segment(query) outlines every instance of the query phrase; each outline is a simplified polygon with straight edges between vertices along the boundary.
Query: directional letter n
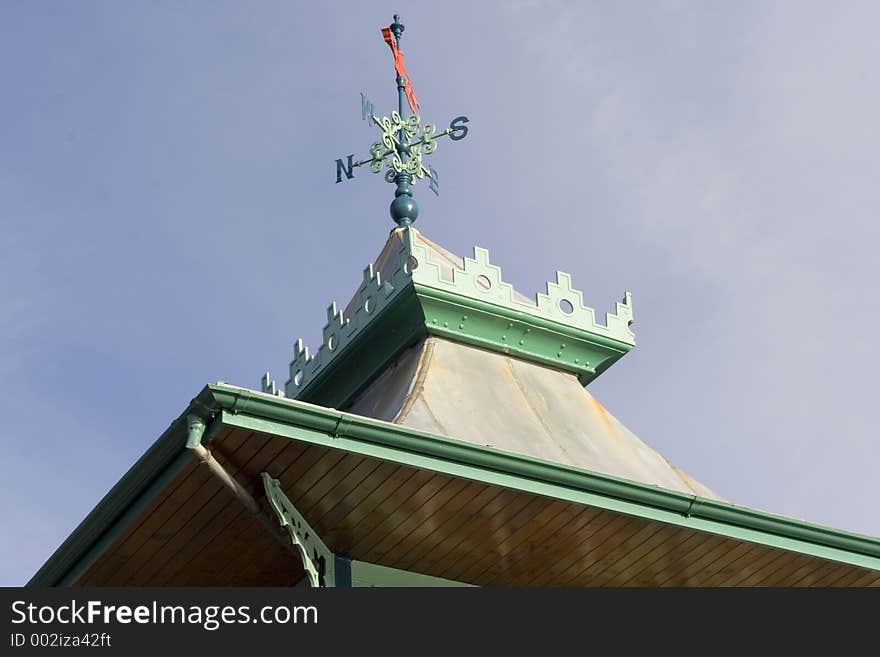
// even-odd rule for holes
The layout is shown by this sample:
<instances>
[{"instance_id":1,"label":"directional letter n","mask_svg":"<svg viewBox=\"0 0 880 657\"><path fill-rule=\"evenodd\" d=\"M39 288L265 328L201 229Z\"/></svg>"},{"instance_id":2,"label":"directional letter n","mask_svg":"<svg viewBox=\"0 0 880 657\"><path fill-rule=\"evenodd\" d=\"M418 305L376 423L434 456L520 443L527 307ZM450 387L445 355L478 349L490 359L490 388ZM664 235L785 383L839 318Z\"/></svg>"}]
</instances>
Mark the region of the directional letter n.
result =
<instances>
[{"instance_id":1,"label":"directional letter n","mask_svg":"<svg viewBox=\"0 0 880 657\"><path fill-rule=\"evenodd\" d=\"M343 163L343 159L336 159L336 166L337 176L336 183L342 182L342 174L344 173L347 179L353 178L353 160L354 154L347 156L347 163Z\"/></svg>"}]
</instances>

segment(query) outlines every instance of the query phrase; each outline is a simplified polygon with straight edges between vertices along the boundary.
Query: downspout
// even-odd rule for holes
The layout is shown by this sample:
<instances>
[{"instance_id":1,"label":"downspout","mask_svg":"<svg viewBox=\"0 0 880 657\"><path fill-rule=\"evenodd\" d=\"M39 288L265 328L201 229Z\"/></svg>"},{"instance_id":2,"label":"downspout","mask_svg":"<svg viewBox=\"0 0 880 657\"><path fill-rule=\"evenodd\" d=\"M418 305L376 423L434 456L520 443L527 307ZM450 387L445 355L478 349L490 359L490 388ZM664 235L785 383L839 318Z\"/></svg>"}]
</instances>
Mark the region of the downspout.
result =
<instances>
[{"instance_id":1,"label":"downspout","mask_svg":"<svg viewBox=\"0 0 880 657\"><path fill-rule=\"evenodd\" d=\"M256 519L269 529L271 535L289 551L299 556L282 527L265 513L253 496L234 478L201 442L206 428L205 421L197 415L190 413L187 417L187 439L186 446L202 464L206 465L211 473L222 482Z\"/></svg>"}]
</instances>

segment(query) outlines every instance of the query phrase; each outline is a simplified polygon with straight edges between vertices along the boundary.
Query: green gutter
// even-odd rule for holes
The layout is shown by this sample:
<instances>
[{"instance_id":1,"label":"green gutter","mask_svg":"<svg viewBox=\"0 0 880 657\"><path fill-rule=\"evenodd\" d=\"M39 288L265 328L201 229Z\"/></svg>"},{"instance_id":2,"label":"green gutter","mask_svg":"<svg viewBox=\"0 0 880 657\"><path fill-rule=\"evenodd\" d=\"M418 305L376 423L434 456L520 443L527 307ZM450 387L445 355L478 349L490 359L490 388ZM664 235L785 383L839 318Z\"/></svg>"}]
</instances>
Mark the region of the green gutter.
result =
<instances>
[{"instance_id":1,"label":"green gutter","mask_svg":"<svg viewBox=\"0 0 880 657\"><path fill-rule=\"evenodd\" d=\"M363 452L356 443L390 448L404 455L429 457L441 461L466 465L480 470L511 475L527 482L537 482L588 493L603 498L627 502L639 507L667 512L690 521L704 521L826 547L869 558L868 562L858 560L860 565L880 570L880 539L834 529L693 495L686 494L500 450L442 436L427 433L377 420L229 386L209 386L218 406L231 413L222 420L229 424L233 416L239 414L325 434L328 444L344 449L342 439L348 439L350 450ZM718 533L719 528L700 527ZM535 486L521 488L538 492ZM272 427L282 434L281 427Z\"/></svg>"},{"instance_id":2,"label":"green gutter","mask_svg":"<svg viewBox=\"0 0 880 657\"><path fill-rule=\"evenodd\" d=\"M247 427L281 436L301 440L533 493L606 508L628 514L804 553L880 571L880 540L699 497L503 451L318 406L218 383L204 388L184 412L95 508L29 582L28 586L53 586L71 583L88 567L173 475L176 457L185 452L187 414L198 414L208 422L218 414L213 430L224 424Z\"/></svg>"}]
</instances>

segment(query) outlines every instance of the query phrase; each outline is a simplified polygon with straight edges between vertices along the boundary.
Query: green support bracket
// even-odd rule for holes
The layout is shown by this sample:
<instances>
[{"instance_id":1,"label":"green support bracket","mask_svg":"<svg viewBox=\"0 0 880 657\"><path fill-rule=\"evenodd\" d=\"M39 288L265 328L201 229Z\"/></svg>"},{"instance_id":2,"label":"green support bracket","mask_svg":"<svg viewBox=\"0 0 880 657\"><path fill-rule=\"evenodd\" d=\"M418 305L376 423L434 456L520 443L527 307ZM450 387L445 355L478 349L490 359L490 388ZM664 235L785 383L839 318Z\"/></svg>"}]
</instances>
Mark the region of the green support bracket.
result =
<instances>
[{"instance_id":1,"label":"green support bracket","mask_svg":"<svg viewBox=\"0 0 880 657\"><path fill-rule=\"evenodd\" d=\"M280 482L264 471L261 476L267 498L282 526L289 532L291 541L298 549L311 586L318 588L365 586L470 586L462 583L359 561L353 561L346 557L336 554L327 547L283 491Z\"/></svg>"},{"instance_id":2,"label":"green support bracket","mask_svg":"<svg viewBox=\"0 0 880 657\"><path fill-rule=\"evenodd\" d=\"M336 555L328 548L285 494L279 482L264 471L261 476L267 498L281 524L289 533L291 541L300 553L304 567L312 587L336 587Z\"/></svg>"}]
</instances>

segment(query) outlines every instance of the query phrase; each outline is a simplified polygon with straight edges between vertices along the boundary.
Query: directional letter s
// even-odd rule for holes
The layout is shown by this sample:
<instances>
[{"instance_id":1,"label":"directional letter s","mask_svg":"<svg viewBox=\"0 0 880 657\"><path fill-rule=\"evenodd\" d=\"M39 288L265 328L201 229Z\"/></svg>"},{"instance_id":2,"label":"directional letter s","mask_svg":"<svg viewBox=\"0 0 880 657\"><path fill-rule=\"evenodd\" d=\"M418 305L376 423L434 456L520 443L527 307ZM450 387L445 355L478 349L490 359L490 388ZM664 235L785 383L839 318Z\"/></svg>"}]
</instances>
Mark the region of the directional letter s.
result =
<instances>
[{"instance_id":1,"label":"directional letter s","mask_svg":"<svg viewBox=\"0 0 880 657\"><path fill-rule=\"evenodd\" d=\"M456 141L466 138L469 128L461 124L468 123L469 119L465 116L459 116L452 120L449 127L452 131L450 134L450 139Z\"/></svg>"}]
</instances>

